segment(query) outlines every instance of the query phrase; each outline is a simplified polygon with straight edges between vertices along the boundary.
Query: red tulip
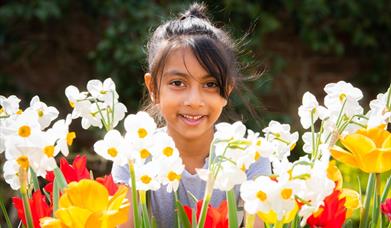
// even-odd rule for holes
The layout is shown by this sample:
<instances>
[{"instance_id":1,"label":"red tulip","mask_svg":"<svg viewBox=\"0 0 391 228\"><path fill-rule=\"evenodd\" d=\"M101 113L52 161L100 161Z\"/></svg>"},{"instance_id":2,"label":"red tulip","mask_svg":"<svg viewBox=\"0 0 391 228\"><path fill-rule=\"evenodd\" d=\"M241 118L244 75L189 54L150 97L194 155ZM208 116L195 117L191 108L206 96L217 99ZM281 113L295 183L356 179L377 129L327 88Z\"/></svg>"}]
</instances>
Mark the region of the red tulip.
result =
<instances>
[{"instance_id":1,"label":"red tulip","mask_svg":"<svg viewBox=\"0 0 391 228\"><path fill-rule=\"evenodd\" d=\"M311 228L314 227L332 228L341 227L344 222L346 218L346 214L347 208L344 206L346 198L339 199L339 195L342 193L338 190L334 190L332 194L328 196L324 199L324 205L320 206L318 213L313 214L307 219L307 223Z\"/></svg>"},{"instance_id":2,"label":"red tulip","mask_svg":"<svg viewBox=\"0 0 391 228\"><path fill-rule=\"evenodd\" d=\"M34 192L31 199L29 199L29 202L32 214L33 224L34 222L34 227L40 227L39 224L40 224L39 219L44 217L51 216L51 213L52 209L47 203L44 195L42 195L41 191L37 191L35 192ZM22 221L22 222L26 227L26 220L24 212L22 199L17 197L13 197L12 200L14 205L17 210L18 216Z\"/></svg>"},{"instance_id":3,"label":"red tulip","mask_svg":"<svg viewBox=\"0 0 391 228\"><path fill-rule=\"evenodd\" d=\"M225 200L224 199L218 208L214 208L210 205L208 205L208 206L205 223L204 227L207 228L224 228L228 227L228 214L227 201ZM192 209L186 205L183 205L184 209L189 219L190 223L192 223ZM197 202L197 210L196 215L197 221L199 218L201 209L203 200L201 200Z\"/></svg>"},{"instance_id":4,"label":"red tulip","mask_svg":"<svg viewBox=\"0 0 391 228\"><path fill-rule=\"evenodd\" d=\"M391 220L391 198L389 198L385 200L384 203L381 204L381 210L388 218L390 222Z\"/></svg>"},{"instance_id":5,"label":"red tulip","mask_svg":"<svg viewBox=\"0 0 391 228\"><path fill-rule=\"evenodd\" d=\"M83 179L90 179L90 175L89 172L86 167L86 156L81 156L77 155L74 160L71 166L65 158L61 158L60 161L60 169L64 176L68 184L69 183L73 181L79 181ZM49 182L44 188L47 192L52 193L54 177L54 173L52 172L47 172L46 179Z\"/></svg>"},{"instance_id":6,"label":"red tulip","mask_svg":"<svg viewBox=\"0 0 391 228\"><path fill-rule=\"evenodd\" d=\"M113 195L117 192L118 188L118 187L114 182L111 174L109 175L105 175L104 177L100 177L96 178L96 181L100 183L105 186L109 193L109 195Z\"/></svg>"}]
</instances>

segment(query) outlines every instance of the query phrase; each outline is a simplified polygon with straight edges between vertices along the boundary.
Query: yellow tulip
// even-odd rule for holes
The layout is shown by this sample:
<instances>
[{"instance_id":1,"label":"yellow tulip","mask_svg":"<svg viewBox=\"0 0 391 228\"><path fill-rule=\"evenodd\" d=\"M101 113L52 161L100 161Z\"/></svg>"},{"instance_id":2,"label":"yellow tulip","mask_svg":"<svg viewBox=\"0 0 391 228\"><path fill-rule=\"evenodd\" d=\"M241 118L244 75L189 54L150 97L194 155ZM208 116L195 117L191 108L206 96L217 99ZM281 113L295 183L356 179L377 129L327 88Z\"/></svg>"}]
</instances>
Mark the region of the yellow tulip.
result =
<instances>
[{"instance_id":1,"label":"yellow tulip","mask_svg":"<svg viewBox=\"0 0 391 228\"><path fill-rule=\"evenodd\" d=\"M391 133L384 129L385 125L381 125L370 129L361 129L354 133L340 139L341 142L347 150L337 146L331 147L331 154L335 159L339 161L360 169L365 172L370 173L382 173L391 170Z\"/></svg>"},{"instance_id":2,"label":"yellow tulip","mask_svg":"<svg viewBox=\"0 0 391 228\"><path fill-rule=\"evenodd\" d=\"M120 187L116 193L110 198L106 188L98 182L92 180L84 179L78 182L73 182L69 184L59 201L59 208L55 213L56 219L47 219L41 220L41 226L44 227L100 227L105 228L114 227L125 222L128 217L129 203L126 198L127 188L125 187Z\"/></svg>"}]
</instances>

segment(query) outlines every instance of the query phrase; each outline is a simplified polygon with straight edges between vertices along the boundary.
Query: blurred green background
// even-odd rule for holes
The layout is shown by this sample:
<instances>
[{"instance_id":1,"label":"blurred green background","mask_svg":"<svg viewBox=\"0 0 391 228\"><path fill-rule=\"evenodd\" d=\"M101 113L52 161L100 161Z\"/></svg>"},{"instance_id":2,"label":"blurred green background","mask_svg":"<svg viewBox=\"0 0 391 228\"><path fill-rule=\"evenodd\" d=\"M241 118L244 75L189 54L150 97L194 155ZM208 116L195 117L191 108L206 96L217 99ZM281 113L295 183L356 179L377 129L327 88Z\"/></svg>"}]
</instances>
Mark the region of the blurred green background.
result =
<instances>
[{"instance_id":1,"label":"blurred green background","mask_svg":"<svg viewBox=\"0 0 391 228\"><path fill-rule=\"evenodd\" d=\"M251 129L259 131L272 119L291 124L292 128L300 131L297 109L305 91L311 91L322 104L324 93L323 88L327 83L345 80L364 91L363 105L367 110L369 100L374 99L377 93L384 92L390 83L391 73L391 1L385 0L370 1L364 0L349 1L339 0L332 1L316 0L278 0L270 1L216 0L204 1L208 7L208 14L217 26L229 31L239 45L239 56L244 68L244 75L263 74L259 80L246 82L247 92L233 95L231 102L233 108ZM82 0L77 1L57 0L27 0L23 1L0 1L0 95L14 94L22 99L21 106L26 107L33 95L39 95L42 101L59 109L63 118L70 111L63 90L69 85L74 85L83 91L88 80L95 78L104 79L110 76L116 83L121 101L127 106L129 114L138 111L143 90L143 78L146 68L145 45L152 32L159 24L185 10L191 1L159 1L119 0L108 1ZM92 143L100 137L94 130L81 130L80 119L71 124L78 134L70 159L79 152L88 155L88 165L98 177L109 172L111 165L93 154ZM15 211L11 209L10 196L15 194L4 181L1 173L0 196L6 203L11 216L15 219ZM362 173L342 166L347 185L357 189L356 175L365 178ZM257 118L252 117L247 108L249 103L256 110ZM292 159L297 158L301 152L297 149L293 152ZM4 155L0 155L0 165L4 162Z\"/></svg>"}]
</instances>

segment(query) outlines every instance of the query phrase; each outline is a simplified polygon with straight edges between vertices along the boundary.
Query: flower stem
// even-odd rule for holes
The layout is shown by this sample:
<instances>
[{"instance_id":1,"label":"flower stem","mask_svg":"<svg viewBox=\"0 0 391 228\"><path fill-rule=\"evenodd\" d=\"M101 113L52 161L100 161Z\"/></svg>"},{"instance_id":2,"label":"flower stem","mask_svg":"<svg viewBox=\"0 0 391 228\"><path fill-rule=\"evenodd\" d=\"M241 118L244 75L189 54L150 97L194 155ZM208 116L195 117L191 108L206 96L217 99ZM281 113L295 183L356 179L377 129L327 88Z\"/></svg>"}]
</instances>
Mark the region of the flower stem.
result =
<instances>
[{"instance_id":1,"label":"flower stem","mask_svg":"<svg viewBox=\"0 0 391 228\"><path fill-rule=\"evenodd\" d=\"M137 228L141 227L139 217L138 207L137 196L136 184L134 167L133 163L130 159L128 162L130 172L131 182L132 197L133 215L133 220L136 228Z\"/></svg>"},{"instance_id":2,"label":"flower stem","mask_svg":"<svg viewBox=\"0 0 391 228\"><path fill-rule=\"evenodd\" d=\"M234 189L230 189L232 190L226 192L226 196L228 201L229 223L229 227L232 228L236 228L238 227L237 214L236 199Z\"/></svg>"},{"instance_id":3,"label":"flower stem","mask_svg":"<svg viewBox=\"0 0 391 228\"><path fill-rule=\"evenodd\" d=\"M27 169L22 167L20 167L19 171L20 191L23 203L24 213L26 218L27 228L34 228L31 210L27 193L28 193L27 186Z\"/></svg>"},{"instance_id":4,"label":"flower stem","mask_svg":"<svg viewBox=\"0 0 391 228\"><path fill-rule=\"evenodd\" d=\"M212 196L214 183L215 180L212 172L210 172L208 178L206 185L204 198L203 201L201 209L200 216L197 223L197 228L203 228L206 220L206 217L208 206Z\"/></svg>"}]
</instances>

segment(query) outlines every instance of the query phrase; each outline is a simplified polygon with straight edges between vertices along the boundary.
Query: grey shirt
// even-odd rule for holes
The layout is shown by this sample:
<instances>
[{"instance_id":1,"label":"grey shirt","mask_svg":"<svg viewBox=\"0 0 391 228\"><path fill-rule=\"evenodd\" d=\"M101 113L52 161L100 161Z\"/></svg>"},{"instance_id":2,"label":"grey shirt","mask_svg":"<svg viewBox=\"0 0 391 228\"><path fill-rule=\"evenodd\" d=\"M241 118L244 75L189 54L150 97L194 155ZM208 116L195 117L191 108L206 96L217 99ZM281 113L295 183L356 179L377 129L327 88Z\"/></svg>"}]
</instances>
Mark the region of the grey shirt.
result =
<instances>
[{"instance_id":1,"label":"grey shirt","mask_svg":"<svg viewBox=\"0 0 391 228\"><path fill-rule=\"evenodd\" d=\"M168 228L175 227L174 222L175 222L174 205L174 198L173 193L168 193L165 186L162 186L158 191L151 191L151 203L152 213L155 218L159 228ZM185 169L182 175L178 190L178 197L183 205L188 205L195 209L195 204L191 197L186 192L190 192L199 200L203 198L206 182L202 180L195 173L194 175L190 173ZM257 162L253 163L246 172L248 181L262 175L271 175L271 166L269 160L266 158L260 158ZM115 182L128 184L130 177L128 166L116 166L114 165L112 169L112 175ZM227 198L225 192L217 190L214 190L211 201L212 207L218 207L222 201ZM237 201L239 200L239 185L235 186L235 190ZM207 168L208 159L205 160L204 168Z\"/></svg>"}]
</instances>

